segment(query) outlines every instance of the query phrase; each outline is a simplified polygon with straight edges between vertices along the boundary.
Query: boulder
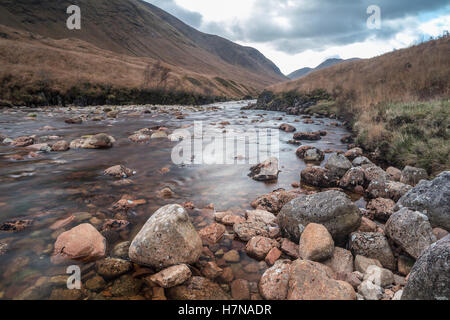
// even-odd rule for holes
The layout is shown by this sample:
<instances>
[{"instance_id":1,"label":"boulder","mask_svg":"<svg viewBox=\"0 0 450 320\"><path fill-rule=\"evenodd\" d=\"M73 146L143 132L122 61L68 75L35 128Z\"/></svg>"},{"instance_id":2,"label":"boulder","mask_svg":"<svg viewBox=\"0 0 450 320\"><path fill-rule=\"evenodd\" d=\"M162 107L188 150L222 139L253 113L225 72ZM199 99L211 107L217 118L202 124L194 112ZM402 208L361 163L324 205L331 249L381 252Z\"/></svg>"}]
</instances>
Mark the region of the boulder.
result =
<instances>
[{"instance_id":1,"label":"boulder","mask_svg":"<svg viewBox=\"0 0 450 320\"><path fill-rule=\"evenodd\" d=\"M35 138L32 136L22 136L17 138L11 143L13 146L20 147L26 147L31 145L35 143Z\"/></svg>"},{"instance_id":2,"label":"boulder","mask_svg":"<svg viewBox=\"0 0 450 320\"><path fill-rule=\"evenodd\" d=\"M279 129L286 132L295 132L296 130L296 128L291 125L290 125L286 123L279 125Z\"/></svg>"},{"instance_id":3,"label":"boulder","mask_svg":"<svg viewBox=\"0 0 450 320\"><path fill-rule=\"evenodd\" d=\"M302 146L297 149L296 154L299 158L304 160L306 162L319 162L323 160L325 155L322 151L314 147L310 146Z\"/></svg>"},{"instance_id":4,"label":"boulder","mask_svg":"<svg viewBox=\"0 0 450 320\"><path fill-rule=\"evenodd\" d=\"M348 170L340 180L339 185L340 187L345 189L352 190L356 187L359 186L363 186L365 182L364 177L364 172L362 168L360 167L353 167Z\"/></svg>"},{"instance_id":5,"label":"boulder","mask_svg":"<svg viewBox=\"0 0 450 320\"><path fill-rule=\"evenodd\" d=\"M449 232L441 228L437 227L438 228L433 228L433 233L435 236L437 240L439 240L445 237L449 234Z\"/></svg>"},{"instance_id":6,"label":"boulder","mask_svg":"<svg viewBox=\"0 0 450 320\"><path fill-rule=\"evenodd\" d=\"M370 265L367 269L363 279L365 281L369 281L376 285L380 286L380 287L384 288L393 284L394 282L394 275L390 270L382 268L378 266L374 265Z\"/></svg>"},{"instance_id":7,"label":"boulder","mask_svg":"<svg viewBox=\"0 0 450 320\"><path fill-rule=\"evenodd\" d=\"M222 288L217 284L206 278L195 276L189 279L181 285L170 288L166 290L166 294L169 299L176 300L230 300L231 298L228 294L224 292Z\"/></svg>"},{"instance_id":8,"label":"boulder","mask_svg":"<svg viewBox=\"0 0 450 320\"><path fill-rule=\"evenodd\" d=\"M295 133L293 137L296 140L307 140L312 141L321 140L321 136L320 132L297 132L299 133Z\"/></svg>"},{"instance_id":9,"label":"boulder","mask_svg":"<svg viewBox=\"0 0 450 320\"><path fill-rule=\"evenodd\" d=\"M351 167L352 169L352 164L345 156L341 154L333 153L328 159L325 165L325 167L333 177L342 178Z\"/></svg>"},{"instance_id":10,"label":"boulder","mask_svg":"<svg viewBox=\"0 0 450 320\"><path fill-rule=\"evenodd\" d=\"M297 197L295 194L288 192L283 189L280 189L266 195L261 196L251 203L251 206L256 209L266 210L272 213L277 214L282 208L285 204Z\"/></svg>"},{"instance_id":11,"label":"boulder","mask_svg":"<svg viewBox=\"0 0 450 320\"><path fill-rule=\"evenodd\" d=\"M199 258L202 252L202 240L192 224L185 209L179 205L174 204L163 207L156 211L147 221L140 231L135 237L132 242L129 249L129 256L132 261L138 264L145 265L159 269L178 264L194 264Z\"/></svg>"},{"instance_id":12,"label":"boulder","mask_svg":"<svg viewBox=\"0 0 450 320\"><path fill-rule=\"evenodd\" d=\"M86 139L83 144L82 148L89 149L99 149L110 148L113 146L114 140L112 137L106 134L102 133L100 133L92 136Z\"/></svg>"},{"instance_id":13,"label":"boulder","mask_svg":"<svg viewBox=\"0 0 450 320\"><path fill-rule=\"evenodd\" d=\"M382 198L371 199L370 201L367 205L366 208L370 216L371 217L378 220L385 222L387 221L394 212L395 205L396 205L394 201L390 199Z\"/></svg>"},{"instance_id":14,"label":"boulder","mask_svg":"<svg viewBox=\"0 0 450 320\"><path fill-rule=\"evenodd\" d=\"M356 255L354 262L355 270L364 274L369 266L374 265L380 267L382 267L382 264L376 259L371 259L364 256L358 255Z\"/></svg>"},{"instance_id":15,"label":"boulder","mask_svg":"<svg viewBox=\"0 0 450 320\"><path fill-rule=\"evenodd\" d=\"M365 165L374 165L369 159L363 156L359 156L352 161L352 165L355 167L357 167Z\"/></svg>"},{"instance_id":16,"label":"boulder","mask_svg":"<svg viewBox=\"0 0 450 320\"><path fill-rule=\"evenodd\" d=\"M329 267L336 273L344 273L348 274L354 272L353 268L354 264L353 260L353 256L351 252L345 249L339 247L335 247L332 255L329 259L322 262L325 265Z\"/></svg>"},{"instance_id":17,"label":"boulder","mask_svg":"<svg viewBox=\"0 0 450 320\"><path fill-rule=\"evenodd\" d=\"M277 180L278 178L279 169L278 164L278 159L274 157L272 157L257 165L250 168L250 172L248 176L257 181L270 181Z\"/></svg>"},{"instance_id":18,"label":"boulder","mask_svg":"<svg viewBox=\"0 0 450 320\"><path fill-rule=\"evenodd\" d=\"M106 255L106 240L97 230L97 229L90 224L81 224L59 235L55 243L53 254L50 261L54 264L60 264L73 263L74 261L83 262L91 262L100 259Z\"/></svg>"},{"instance_id":19,"label":"boulder","mask_svg":"<svg viewBox=\"0 0 450 320\"><path fill-rule=\"evenodd\" d=\"M358 231L363 232L376 232L378 228L377 224L373 221L365 217L362 217L360 226L358 229Z\"/></svg>"},{"instance_id":20,"label":"boulder","mask_svg":"<svg viewBox=\"0 0 450 320\"><path fill-rule=\"evenodd\" d=\"M403 170L401 174L400 182L411 185L412 186L416 186L421 180L425 180L428 179L428 174L426 170L425 169L408 166L406 166Z\"/></svg>"},{"instance_id":21,"label":"boulder","mask_svg":"<svg viewBox=\"0 0 450 320\"><path fill-rule=\"evenodd\" d=\"M332 190L305 196L299 197L286 204L280 212L278 216L279 225L283 234L295 242L299 242L301 231L310 223L316 223L324 225L330 233L336 243L340 243L344 242L349 234L358 229L361 221L361 212L346 194L342 192Z\"/></svg>"},{"instance_id":22,"label":"boulder","mask_svg":"<svg viewBox=\"0 0 450 320\"><path fill-rule=\"evenodd\" d=\"M287 299L292 300L356 300L356 294L352 286L348 283L343 281L335 280L334 277L333 271L326 266L315 262L304 260L296 260L291 265L289 269L289 286Z\"/></svg>"},{"instance_id":23,"label":"boulder","mask_svg":"<svg viewBox=\"0 0 450 320\"><path fill-rule=\"evenodd\" d=\"M207 278L213 280L221 275L222 275L224 270L218 266L215 262L211 261L210 261L206 263L201 270L201 273Z\"/></svg>"},{"instance_id":24,"label":"boulder","mask_svg":"<svg viewBox=\"0 0 450 320\"><path fill-rule=\"evenodd\" d=\"M278 242L276 240L265 237L258 236L252 237L246 246L246 251L247 255L254 258L258 260L263 260L272 248L280 246Z\"/></svg>"},{"instance_id":25,"label":"boulder","mask_svg":"<svg viewBox=\"0 0 450 320\"><path fill-rule=\"evenodd\" d=\"M367 188L366 192L368 197L373 199L374 198L386 198L394 200L392 201L397 201L404 195L413 188L409 185L404 184L400 182L391 181L387 180L372 180Z\"/></svg>"},{"instance_id":26,"label":"boulder","mask_svg":"<svg viewBox=\"0 0 450 320\"><path fill-rule=\"evenodd\" d=\"M288 256L292 258L297 259L299 258L298 245L295 243L289 240L290 239L283 238L281 242L281 251Z\"/></svg>"},{"instance_id":27,"label":"boulder","mask_svg":"<svg viewBox=\"0 0 450 320\"><path fill-rule=\"evenodd\" d=\"M216 223L214 223L200 230L198 233L200 237L206 245L207 244L215 244L219 242L225 233L226 229L224 225Z\"/></svg>"},{"instance_id":28,"label":"boulder","mask_svg":"<svg viewBox=\"0 0 450 320\"><path fill-rule=\"evenodd\" d=\"M364 164L360 166L364 171L365 179L368 183L372 182L374 180L382 181L389 180L389 175L381 168L373 164Z\"/></svg>"},{"instance_id":29,"label":"boulder","mask_svg":"<svg viewBox=\"0 0 450 320\"><path fill-rule=\"evenodd\" d=\"M365 300L380 300L383 296L383 289L379 286L370 281L365 281L361 283L361 284L358 288L358 293L363 296Z\"/></svg>"},{"instance_id":30,"label":"boulder","mask_svg":"<svg viewBox=\"0 0 450 320\"><path fill-rule=\"evenodd\" d=\"M432 231L428 218L420 212L410 210L406 208L403 208L392 215L387 222L385 226L385 234L391 239L407 253L414 258L417 259L425 249L429 247L436 239Z\"/></svg>"},{"instance_id":31,"label":"boulder","mask_svg":"<svg viewBox=\"0 0 450 320\"><path fill-rule=\"evenodd\" d=\"M121 165L117 165L109 168L104 171L104 175L113 176L111 177L120 178L127 178L135 174L135 172L131 169L124 167L126 166Z\"/></svg>"},{"instance_id":32,"label":"boulder","mask_svg":"<svg viewBox=\"0 0 450 320\"><path fill-rule=\"evenodd\" d=\"M291 261L289 260L277 260L273 266L265 271L260 280L258 285L260 294L264 299L269 300L284 300L287 298L289 285L289 272Z\"/></svg>"},{"instance_id":33,"label":"boulder","mask_svg":"<svg viewBox=\"0 0 450 320\"><path fill-rule=\"evenodd\" d=\"M362 156L363 154L363 150L361 148L357 147L356 147L349 150L344 154L346 158L347 158L351 161L358 157Z\"/></svg>"},{"instance_id":34,"label":"boulder","mask_svg":"<svg viewBox=\"0 0 450 320\"><path fill-rule=\"evenodd\" d=\"M52 145L52 151L59 152L61 152L66 151L70 149L69 143L66 141L62 140L57 142Z\"/></svg>"},{"instance_id":35,"label":"boulder","mask_svg":"<svg viewBox=\"0 0 450 320\"><path fill-rule=\"evenodd\" d=\"M323 261L328 259L332 256L334 249L334 242L330 234L327 229L322 225L313 223L309 223L306 227L301 235L299 246L299 255L302 259L306 260L317 261Z\"/></svg>"},{"instance_id":36,"label":"boulder","mask_svg":"<svg viewBox=\"0 0 450 320\"><path fill-rule=\"evenodd\" d=\"M333 177L327 169L317 166L307 167L301 171L301 183L311 186L315 187L324 188L329 188L337 186L339 180L335 177Z\"/></svg>"},{"instance_id":37,"label":"boulder","mask_svg":"<svg viewBox=\"0 0 450 320\"><path fill-rule=\"evenodd\" d=\"M151 138L151 136L146 134L138 133L136 133L132 135L127 138L133 142L137 143L141 143L149 141Z\"/></svg>"},{"instance_id":38,"label":"boulder","mask_svg":"<svg viewBox=\"0 0 450 320\"><path fill-rule=\"evenodd\" d=\"M355 256L360 255L373 259L379 260L383 267L387 268L391 270L395 270L396 266L395 259L390 246L387 239L384 234L379 233L363 232L353 232L350 237L350 249Z\"/></svg>"},{"instance_id":39,"label":"boulder","mask_svg":"<svg viewBox=\"0 0 450 320\"><path fill-rule=\"evenodd\" d=\"M407 276L410 272L414 265L416 260L410 257L404 255L400 255L398 258L398 273L402 275Z\"/></svg>"},{"instance_id":40,"label":"boulder","mask_svg":"<svg viewBox=\"0 0 450 320\"><path fill-rule=\"evenodd\" d=\"M386 169L386 173L390 176L390 180L400 182L401 177L402 173L401 170L398 169L394 167L389 167Z\"/></svg>"},{"instance_id":41,"label":"boulder","mask_svg":"<svg viewBox=\"0 0 450 320\"><path fill-rule=\"evenodd\" d=\"M83 121L81 117L72 117L74 118L69 118L65 120L65 123L70 124L81 124Z\"/></svg>"},{"instance_id":42,"label":"boulder","mask_svg":"<svg viewBox=\"0 0 450 320\"><path fill-rule=\"evenodd\" d=\"M264 210L247 210L246 213L247 221L252 222L262 222L266 224L275 225L277 224L277 219L275 215L274 214Z\"/></svg>"},{"instance_id":43,"label":"boulder","mask_svg":"<svg viewBox=\"0 0 450 320\"><path fill-rule=\"evenodd\" d=\"M133 266L131 262L122 259L116 258L111 258L109 257L104 259L96 261L96 270L98 274L104 278L108 279L115 278L132 270Z\"/></svg>"},{"instance_id":44,"label":"boulder","mask_svg":"<svg viewBox=\"0 0 450 320\"><path fill-rule=\"evenodd\" d=\"M265 258L265 262L270 266L274 265L277 260L281 257L282 253L278 248L274 247L268 252L268 253Z\"/></svg>"},{"instance_id":45,"label":"boulder","mask_svg":"<svg viewBox=\"0 0 450 320\"><path fill-rule=\"evenodd\" d=\"M151 139L161 139L168 138L168 136L166 132L161 130L159 130L155 132L151 135Z\"/></svg>"},{"instance_id":46,"label":"boulder","mask_svg":"<svg viewBox=\"0 0 450 320\"><path fill-rule=\"evenodd\" d=\"M161 287L166 288L176 287L175 286L183 284L185 282L191 277L192 273L188 266L184 264L179 264L181 265L176 265L165 269L151 276L150 280Z\"/></svg>"},{"instance_id":47,"label":"boulder","mask_svg":"<svg viewBox=\"0 0 450 320\"><path fill-rule=\"evenodd\" d=\"M448 231L450 230L450 171L445 171L433 180L429 181L424 180L422 181L403 196L398 202L396 208L397 209L404 207L421 212L427 215L433 227L440 227Z\"/></svg>"},{"instance_id":48,"label":"boulder","mask_svg":"<svg viewBox=\"0 0 450 320\"><path fill-rule=\"evenodd\" d=\"M259 236L273 238L277 237L280 233L279 227L275 226L268 225L262 222L253 222L247 221L243 223L235 224L233 227L234 233L243 241L249 241L252 237Z\"/></svg>"},{"instance_id":49,"label":"boulder","mask_svg":"<svg viewBox=\"0 0 450 320\"><path fill-rule=\"evenodd\" d=\"M416 262L409 275L408 280L403 292L402 300L450 300L450 235L449 235L430 246L425 250Z\"/></svg>"}]
</instances>

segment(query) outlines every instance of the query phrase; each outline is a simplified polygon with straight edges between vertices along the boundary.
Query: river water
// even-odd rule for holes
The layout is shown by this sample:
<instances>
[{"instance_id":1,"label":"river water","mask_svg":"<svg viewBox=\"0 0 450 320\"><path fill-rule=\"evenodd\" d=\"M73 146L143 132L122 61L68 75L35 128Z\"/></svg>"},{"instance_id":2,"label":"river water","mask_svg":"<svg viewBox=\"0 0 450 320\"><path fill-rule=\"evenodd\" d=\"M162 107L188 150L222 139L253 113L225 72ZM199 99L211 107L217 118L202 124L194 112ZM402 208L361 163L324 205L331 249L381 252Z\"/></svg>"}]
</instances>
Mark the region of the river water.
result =
<instances>
[{"instance_id":1,"label":"river water","mask_svg":"<svg viewBox=\"0 0 450 320\"><path fill-rule=\"evenodd\" d=\"M103 107L68 108L4 109L0 111L0 133L13 139L22 136L36 135L39 142L47 140L46 136L57 136L69 142L81 136L103 132L112 136L117 140L113 148L102 150L75 149L64 152L39 153L37 158L28 158L29 150L8 146L0 146L0 223L18 218L33 220L32 226L15 233L0 231L0 243L6 244L6 252L0 255L0 299L14 299L44 276L51 277L65 274L65 267L50 264L50 257L55 239L63 230L52 230L48 227L58 220L74 215L75 219L65 230L84 222L101 225L103 219L117 217L110 206L124 196L146 200L146 204L139 206L128 212L125 218L131 222L130 230L108 240L109 248L122 241L131 240L150 216L162 205L192 201L198 209L190 211L196 228L200 229L214 220L213 211L201 209L212 203L216 211L231 210L238 214L245 215L245 210L251 209L250 202L262 195L279 188L292 189L291 184L299 181L301 170L307 165L295 155L297 146L288 144L293 134L275 130L279 136L279 158L281 171L277 183L256 182L247 176L251 164L216 165L200 164L177 165L173 163L171 157L172 149L178 144L167 139L155 139L143 144L133 143L127 138L139 129L160 126L167 127L170 132L183 127L191 130L195 121L201 122L207 138L226 131L239 133L253 129L270 133L269 129L277 129L281 123L290 123L299 131L312 131L325 130L329 133L319 141L304 144L312 145L320 149L347 150L339 140L348 133L343 127L330 124L336 120L313 118L314 124L305 124L300 116L292 116L277 112L239 110L250 101L237 101L198 107L162 107L149 113L143 113L150 107L142 106L124 106L117 118L92 121L93 116L104 116ZM226 238L219 244L225 251L234 248L240 251L241 262L231 266L237 276L257 283L262 271L247 275L243 270L244 265L257 262L245 255L244 243ZM103 170L116 164L121 164L136 171L136 175L131 178L133 184L120 186L113 183L114 179L103 175ZM64 123L65 118L82 115L88 120L78 125ZM167 187L175 193L171 199L160 198L158 192ZM23 160L13 160L8 157L17 154L23 155ZM173 114L181 110L185 119L177 119ZM49 292L42 292L42 299L49 298ZM249 139L247 145L257 144L255 140ZM51 126L54 130L44 130L44 126ZM86 271L93 268L91 264L85 266ZM258 148L266 148L259 141ZM221 125L224 120L230 124Z\"/></svg>"}]
</instances>

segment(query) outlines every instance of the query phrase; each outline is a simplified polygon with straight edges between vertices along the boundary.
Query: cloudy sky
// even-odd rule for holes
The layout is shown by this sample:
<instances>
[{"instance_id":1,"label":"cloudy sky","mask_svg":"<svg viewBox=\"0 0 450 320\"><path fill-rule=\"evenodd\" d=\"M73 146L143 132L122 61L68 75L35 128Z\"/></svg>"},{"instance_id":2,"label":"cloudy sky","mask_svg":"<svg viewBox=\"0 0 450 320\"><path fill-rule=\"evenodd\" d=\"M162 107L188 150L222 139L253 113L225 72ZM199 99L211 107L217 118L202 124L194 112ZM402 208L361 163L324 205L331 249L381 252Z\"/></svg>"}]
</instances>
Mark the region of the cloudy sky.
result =
<instances>
[{"instance_id":1,"label":"cloudy sky","mask_svg":"<svg viewBox=\"0 0 450 320\"><path fill-rule=\"evenodd\" d=\"M288 0L146 0L174 15L186 23L206 33L216 34L243 45L255 47L280 67L281 71L286 74L303 67L314 67L328 58L335 57L346 59L355 57L368 58L410 45L441 34L445 30L450 31L450 0ZM381 25L377 28L368 28L367 19L373 25L374 11L368 10L374 4L380 9Z\"/></svg>"}]
</instances>

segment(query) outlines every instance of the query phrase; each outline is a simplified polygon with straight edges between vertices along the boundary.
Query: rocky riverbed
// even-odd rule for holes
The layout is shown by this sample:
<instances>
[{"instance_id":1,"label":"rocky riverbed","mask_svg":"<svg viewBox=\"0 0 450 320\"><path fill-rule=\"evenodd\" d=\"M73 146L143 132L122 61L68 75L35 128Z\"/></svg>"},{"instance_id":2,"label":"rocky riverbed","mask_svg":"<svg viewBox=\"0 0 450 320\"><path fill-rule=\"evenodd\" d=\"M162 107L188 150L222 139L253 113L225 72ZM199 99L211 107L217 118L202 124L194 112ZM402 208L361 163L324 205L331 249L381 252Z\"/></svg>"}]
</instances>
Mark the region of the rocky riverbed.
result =
<instances>
[{"instance_id":1,"label":"rocky riverbed","mask_svg":"<svg viewBox=\"0 0 450 320\"><path fill-rule=\"evenodd\" d=\"M44 108L34 109L17 108L0 110L0 299L255 299L357 299L378 300L450 298L449 268L450 240L447 232L450 228L450 172L445 172L431 180L421 168L380 168L364 155L363 151L351 144L349 134L338 121L317 116L288 115L273 111L240 110L249 102L241 101L197 107L154 106ZM240 164L173 164L170 153L180 140L176 129L193 130L193 121L202 121L206 137L212 137L227 132L241 133L250 129L279 131L280 151L276 158L262 159L260 165ZM68 290L66 269L69 264L81 267L82 289ZM264 142L248 139L247 145L258 144L259 148L270 148ZM236 160L254 160L250 154L241 154Z\"/></svg>"}]
</instances>

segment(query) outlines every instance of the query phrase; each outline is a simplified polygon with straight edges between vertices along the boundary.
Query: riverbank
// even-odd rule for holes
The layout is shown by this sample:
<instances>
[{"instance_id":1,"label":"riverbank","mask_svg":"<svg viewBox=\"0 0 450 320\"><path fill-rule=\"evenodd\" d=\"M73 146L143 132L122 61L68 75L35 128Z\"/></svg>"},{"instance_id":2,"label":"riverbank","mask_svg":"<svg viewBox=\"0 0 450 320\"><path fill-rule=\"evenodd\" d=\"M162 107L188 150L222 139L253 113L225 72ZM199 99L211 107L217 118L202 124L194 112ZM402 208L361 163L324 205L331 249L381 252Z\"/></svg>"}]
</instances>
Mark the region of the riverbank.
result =
<instances>
[{"instance_id":1,"label":"riverbank","mask_svg":"<svg viewBox=\"0 0 450 320\"><path fill-rule=\"evenodd\" d=\"M350 107L346 98L327 93L323 90L316 90L308 94L303 94L294 92L278 94L266 91L260 96L257 103L246 109L273 110L282 111L293 114L319 115L339 119L345 123L347 128L353 132L355 145L360 147L376 161L386 168L391 165L402 167L409 165L416 166L426 169L429 174L435 175L450 168L450 130L450 100L446 99L404 103L391 103L381 104L365 108Z\"/></svg>"}]
</instances>

